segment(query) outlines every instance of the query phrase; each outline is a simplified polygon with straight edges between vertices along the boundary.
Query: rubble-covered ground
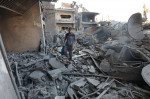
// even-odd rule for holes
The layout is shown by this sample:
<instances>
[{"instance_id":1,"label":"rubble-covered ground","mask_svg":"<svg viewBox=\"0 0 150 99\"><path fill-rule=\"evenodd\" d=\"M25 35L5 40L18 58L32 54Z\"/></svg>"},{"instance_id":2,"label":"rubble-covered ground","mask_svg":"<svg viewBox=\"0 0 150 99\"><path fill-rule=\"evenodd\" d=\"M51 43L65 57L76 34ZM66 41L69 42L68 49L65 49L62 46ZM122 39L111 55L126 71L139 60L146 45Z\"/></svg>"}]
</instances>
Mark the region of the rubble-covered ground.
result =
<instances>
[{"instance_id":1,"label":"rubble-covered ground","mask_svg":"<svg viewBox=\"0 0 150 99\"><path fill-rule=\"evenodd\" d=\"M12 52L8 53L8 58L20 93L22 98L23 97L26 99L149 99L150 93L148 86L143 80L141 76L141 69L145 66L150 63L150 45L149 47L150 40L145 38L144 40L134 41L129 35L127 31L127 25L119 23L111 26L103 25L90 33L79 32L75 33L78 38L78 43L73 53L73 61L68 61L67 57L61 56L61 45L63 41L64 37L63 33L58 34L55 39L55 43L47 45L46 48L45 55L41 52L23 52L25 53Z\"/></svg>"}]
</instances>

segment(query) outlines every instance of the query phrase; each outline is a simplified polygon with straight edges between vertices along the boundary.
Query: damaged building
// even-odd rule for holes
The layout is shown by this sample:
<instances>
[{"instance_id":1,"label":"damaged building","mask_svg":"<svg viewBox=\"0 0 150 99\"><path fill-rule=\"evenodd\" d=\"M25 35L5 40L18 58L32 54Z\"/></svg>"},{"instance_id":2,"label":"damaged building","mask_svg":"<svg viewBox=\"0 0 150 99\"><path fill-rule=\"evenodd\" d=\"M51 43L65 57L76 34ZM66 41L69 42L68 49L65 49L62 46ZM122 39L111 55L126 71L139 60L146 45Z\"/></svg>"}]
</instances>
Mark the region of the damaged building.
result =
<instances>
[{"instance_id":1,"label":"damaged building","mask_svg":"<svg viewBox=\"0 0 150 99\"><path fill-rule=\"evenodd\" d=\"M69 27L75 28L75 9L71 9L63 8L61 9L56 9L56 23L58 32L65 31L66 30L67 31Z\"/></svg>"},{"instance_id":2,"label":"damaged building","mask_svg":"<svg viewBox=\"0 0 150 99\"><path fill-rule=\"evenodd\" d=\"M77 28L81 29L85 29L84 30L90 27L94 27L98 26L98 24L95 19L95 16L99 14L98 13L92 12L82 12L78 14L81 16L79 20L79 27Z\"/></svg>"},{"instance_id":3,"label":"damaged building","mask_svg":"<svg viewBox=\"0 0 150 99\"><path fill-rule=\"evenodd\" d=\"M41 40L45 46L45 32L52 33L56 34L55 33L55 23L54 26L47 24L49 22L54 22L52 21L47 21L52 18L47 18L46 23L45 20L45 13L43 12L45 8L43 2L51 1L52 0L47 0L41 1L35 0L25 1L27 0L22 1L16 0L12 0L12 2L6 1L1 1L0 4L0 13L1 11L0 18L0 32L2 36L2 38L4 42L5 47L7 51L28 51L39 50L40 42ZM50 13L51 12L50 7L48 13ZM46 28L52 29L54 30L49 30ZM48 3L49 6L52 4Z\"/></svg>"},{"instance_id":4,"label":"damaged building","mask_svg":"<svg viewBox=\"0 0 150 99\"><path fill-rule=\"evenodd\" d=\"M150 95L150 81L149 77L150 71L150 45L149 47L150 39L150 35L143 30L149 30L149 24L143 25L142 15L139 13L132 14L127 23L116 22L112 22L114 24L108 25L110 22L96 22L95 18L99 13L91 12L81 6L82 11L78 11L78 7L74 1L72 4L63 3L61 8L55 9L55 5L51 2L55 2L58 0L25 0L21 1L17 0L7 1L0 1L0 51L0 83L1 85L0 94L3 99L149 99ZM75 36L77 36L77 43L73 52L72 61L69 60L68 57L62 54L63 45L61 44L64 40L66 32L58 33L61 31L66 31L70 27L80 31L74 31ZM53 43L53 36L57 36L57 40ZM102 26L98 26L98 23Z\"/></svg>"}]
</instances>

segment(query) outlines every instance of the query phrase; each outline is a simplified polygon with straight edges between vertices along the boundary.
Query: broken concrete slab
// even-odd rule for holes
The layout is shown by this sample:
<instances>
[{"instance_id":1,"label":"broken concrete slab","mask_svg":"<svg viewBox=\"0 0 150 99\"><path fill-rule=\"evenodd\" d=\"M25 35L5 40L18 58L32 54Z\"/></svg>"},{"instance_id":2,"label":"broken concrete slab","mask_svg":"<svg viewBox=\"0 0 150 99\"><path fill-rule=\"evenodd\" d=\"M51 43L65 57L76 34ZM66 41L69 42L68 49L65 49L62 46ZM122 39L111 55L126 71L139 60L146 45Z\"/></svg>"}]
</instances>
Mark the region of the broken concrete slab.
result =
<instances>
[{"instance_id":1,"label":"broken concrete slab","mask_svg":"<svg viewBox=\"0 0 150 99\"><path fill-rule=\"evenodd\" d=\"M103 89L110 84L106 82L103 82L96 87L99 89Z\"/></svg>"},{"instance_id":2,"label":"broken concrete slab","mask_svg":"<svg viewBox=\"0 0 150 99\"><path fill-rule=\"evenodd\" d=\"M55 70L48 71L49 76L54 80L60 77L61 75L62 77L61 73L66 72L68 72L72 70L73 68L72 64L69 64L67 67L67 68L64 66L58 69L53 69Z\"/></svg>"},{"instance_id":3,"label":"broken concrete slab","mask_svg":"<svg viewBox=\"0 0 150 99\"><path fill-rule=\"evenodd\" d=\"M100 83L100 81L90 78L86 78L88 82L89 83L95 86L99 85Z\"/></svg>"},{"instance_id":4,"label":"broken concrete slab","mask_svg":"<svg viewBox=\"0 0 150 99\"><path fill-rule=\"evenodd\" d=\"M85 78L81 78L81 79L70 84L71 86L72 87L76 89L80 89L79 88L84 86L85 85L87 81L86 82Z\"/></svg>"},{"instance_id":5,"label":"broken concrete slab","mask_svg":"<svg viewBox=\"0 0 150 99\"><path fill-rule=\"evenodd\" d=\"M61 68L66 66L65 65L57 60L55 59L57 58L52 58L49 60L49 64L55 69Z\"/></svg>"},{"instance_id":6,"label":"broken concrete slab","mask_svg":"<svg viewBox=\"0 0 150 99\"><path fill-rule=\"evenodd\" d=\"M59 69L53 69L55 70L48 71L48 75L53 79L51 80L54 80L60 77L61 76L61 72L63 72Z\"/></svg>"},{"instance_id":7,"label":"broken concrete slab","mask_svg":"<svg viewBox=\"0 0 150 99\"><path fill-rule=\"evenodd\" d=\"M42 79L41 79L45 74L43 72L39 71L33 71L29 76L29 78L36 82L42 82Z\"/></svg>"}]
</instances>

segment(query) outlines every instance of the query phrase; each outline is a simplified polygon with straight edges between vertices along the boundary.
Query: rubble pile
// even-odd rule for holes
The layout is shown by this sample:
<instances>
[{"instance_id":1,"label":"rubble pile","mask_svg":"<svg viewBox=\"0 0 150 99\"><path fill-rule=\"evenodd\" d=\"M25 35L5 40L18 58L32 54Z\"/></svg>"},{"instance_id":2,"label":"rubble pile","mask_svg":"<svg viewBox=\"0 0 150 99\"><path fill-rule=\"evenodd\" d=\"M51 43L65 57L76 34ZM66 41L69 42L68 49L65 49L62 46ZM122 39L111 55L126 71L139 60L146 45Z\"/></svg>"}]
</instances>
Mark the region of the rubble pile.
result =
<instances>
[{"instance_id":1,"label":"rubble pile","mask_svg":"<svg viewBox=\"0 0 150 99\"><path fill-rule=\"evenodd\" d=\"M66 57L61 55L61 45L64 39L64 33L56 35L55 42L47 46L44 54L41 52L30 52L18 53L14 52L8 53L8 57L12 71L14 75L16 83L19 89L21 96L28 99L147 99L150 97L150 93L149 88L142 78L141 73L143 67L147 66L150 62L150 49L149 45L150 41L149 38L145 37L141 40L136 40L131 37L130 36L127 30L127 24L122 24L121 26L117 26L112 25L111 27L103 26L100 27L91 33L75 33L78 39L78 43L75 48L73 52L73 61L69 61ZM126 37L126 40L121 39ZM117 33L113 31L119 31Z\"/></svg>"},{"instance_id":2,"label":"rubble pile","mask_svg":"<svg viewBox=\"0 0 150 99\"><path fill-rule=\"evenodd\" d=\"M70 62L66 59L59 56L55 57L54 55L48 56L50 55L39 55L41 54L36 52L16 53L9 53L8 55L11 66L19 91L23 93L25 98L30 99L55 99L53 98L60 99L79 99L77 98L84 99L90 98L95 99L109 99L110 97L113 99L127 98L127 99L131 98L140 99L147 96L145 95L150 93L149 92L144 90L142 90L138 87L130 83L126 83L119 81L122 79L119 77L115 77L104 74L108 71L109 71L110 65L108 61L106 59L102 60L101 64L100 64L96 61L100 58L95 59L96 55L94 57L94 53L90 52L90 50L83 50L83 52L87 52L85 56L77 57L77 59L74 55L74 61ZM106 68L102 70L101 68ZM101 65L106 65L104 66Z\"/></svg>"},{"instance_id":3,"label":"rubble pile","mask_svg":"<svg viewBox=\"0 0 150 99\"><path fill-rule=\"evenodd\" d=\"M89 98L96 99L109 99L110 97L113 99L121 99L119 98L127 99L131 98L140 99L143 97L146 98L150 92L140 88L136 84L128 83L124 82L134 80L140 81L141 79L140 71L143 66L147 65L149 61L149 57L140 50L134 49L124 44L123 44L116 40L113 41L108 41L103 44L98 44L87 46L82 46L79 43L74 51L73 62L68 61L68 59L60 55L61 49L58 45L52 47L48 50L46 55L39 52L12 53L8 53L8 58L10 62L16 82L20 92L22 93L25 98L32 99L55 99L53 98L60 99L66 99L64 98L73 99L79 99L77 98L85 99Z\"/></svg>"}]
</instances>

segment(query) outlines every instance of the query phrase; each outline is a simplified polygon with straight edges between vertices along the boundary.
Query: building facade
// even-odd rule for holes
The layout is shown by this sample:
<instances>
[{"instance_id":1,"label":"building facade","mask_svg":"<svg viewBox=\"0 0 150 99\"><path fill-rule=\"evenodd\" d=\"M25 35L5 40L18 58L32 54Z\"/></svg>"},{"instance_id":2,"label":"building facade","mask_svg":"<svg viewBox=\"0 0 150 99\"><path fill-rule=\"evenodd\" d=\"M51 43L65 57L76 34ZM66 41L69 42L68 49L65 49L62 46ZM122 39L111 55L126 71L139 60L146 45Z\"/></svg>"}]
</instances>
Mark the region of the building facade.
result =
<instances>
[{"instance_id":1,"label":"building facade","mask_svg":"<svg viewBox=\"0 0 150 99\"><path fill-rule=\"evenodd\" d=\"M45 35L46 37L45 32L49 32L52 31L53 27L55 27L55 24L53 24L49 25L46 21L52 22L51 19L52 18L53 18L52 20L55 20L55 16L46 19L46 13L44 12L51 12L50 9L51 9L49 6L48 10L46 6L45 8L45 4L51 6L49 1L53 1L51 0L26 0L22 1L18 0L11 0L11 2L7 0L2 0L4 1L0 2L0 33L2 36L3 41L6 49L8 51L20 51L18 52L25 51L32 51L39 50L40 44L40 43L42 40L44 47L45 45L46 40ZM48 28L52 30L50 30L46 29ZM56 13L52 14L55 15L55 14ZM53 23L55 23L54 21ZM47 3L44 3L45 2ZM47 10L49 11L46 11Z\"/></svg>"},{"instance_id":2,"label":"building facade","mask_svg":"<svg viewBox=\"0 0 150 99\"><path fill-rule=\"evenodd\" d=\"M75 10L73 9L56 9L56 16L55 14L56 18L56 30L57 28L58 32L62 32L63 31L68 30L69 27L75 28Z\"/></svg>"},{"instance_id":3,"label":"building facade","mask_svg":"<svg viewBox=\"0 0 150 99\"><path fill-rule=\"evenodd\" d=\"M77 28L81 29L85 29L84 30L90 27L96 27L98 24L95 19L96 15L98 15L98 13L92 12L80 12L82 13L78 13L80 14L79 23L79 27Z\"/></svg>"}]
</instances>

